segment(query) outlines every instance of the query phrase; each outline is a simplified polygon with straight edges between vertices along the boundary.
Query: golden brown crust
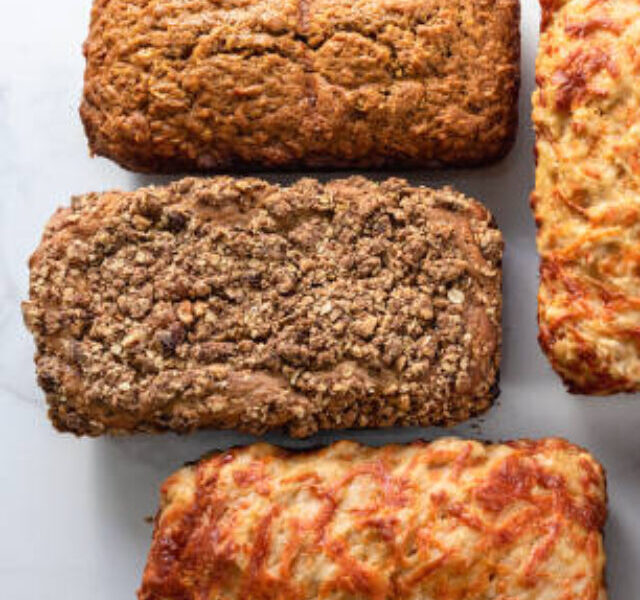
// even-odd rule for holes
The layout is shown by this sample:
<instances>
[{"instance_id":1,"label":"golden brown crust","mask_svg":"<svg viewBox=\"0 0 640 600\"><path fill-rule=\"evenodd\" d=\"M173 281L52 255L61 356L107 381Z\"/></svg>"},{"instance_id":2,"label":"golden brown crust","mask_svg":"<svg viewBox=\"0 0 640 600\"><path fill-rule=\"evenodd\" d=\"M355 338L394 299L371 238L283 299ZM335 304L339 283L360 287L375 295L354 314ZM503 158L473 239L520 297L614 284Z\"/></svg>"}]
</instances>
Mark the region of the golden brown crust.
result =
<instances>
[{"instance_id":1,"label":"golden brown crust","mask_svg":"<svg viewBox=\"0 0 640 600\"><path fill-rule=\"evenodd\" d=\"M287 188L257 180L219 177L211 179L186 179L166 187L90 195L74 199L72 207L56 212L31 260L30 300L23 305L25 320L36 338L38 379L47 394L51 418L58 429L93 435L109 432L163 430L185 431L198 427L237 428L256 433L283 426L299 437L327 428L456 423L488 408L496 394L500 353L501 275L502 239L488 212L478 203L448 189L414 188L395 178L378 185L359 176L323 184L306 178Z\"/></svg>"},{"instance_id":2,"label":"golden brown crust","mask_svg":"<svg viewBox=\"0 0 640 600\"><path fill-rule=\"evenodd\" d=\"M536 69L538 88L533 96L537 162L536 187L531 199L538 228L538 246L541 256L539 303L540 343L555 369L572 391L589 394L607 394L640 391L640 149L640 93L637 83L640 71L640 4L624 0L601 2L590 0L543 1L543 25Z\"/></svg>"},{"instance_id":3,"label":"golden brown crust","mask_svg":"<svg viewBox=\"0 0 640 600\"><path fill-rule=\"evenodd\" d=\"M152 545L138 596L140 600L215 598L221 600L244 598L268 600L366 600L435 598L439 600L500 599L537 600L606 600L602 531L606 515L605 475L601 466L584 450L558 439L491 444L445 438L436 442L374 449L343 441L317 452L292 453L264 444L218 453L172 475L162 487L161 507L156 519Z\"/></svg>"},{"instance_id":4,"label":"golden brown crust","mask_svg":"<svg viewBox=\"0 0 640 600\"><path fill-rule=\"evenodd\" d=\"M81 114L92 152L111 158L129 169L152 172L234 169L252 167L366 167L386 165L473 165L498 159L508 151L516 134L519 81L519 0L351 0L227 0L213 3L208 0L95 0L85 51L87 62Z\"/></svg>"}]
</instances>

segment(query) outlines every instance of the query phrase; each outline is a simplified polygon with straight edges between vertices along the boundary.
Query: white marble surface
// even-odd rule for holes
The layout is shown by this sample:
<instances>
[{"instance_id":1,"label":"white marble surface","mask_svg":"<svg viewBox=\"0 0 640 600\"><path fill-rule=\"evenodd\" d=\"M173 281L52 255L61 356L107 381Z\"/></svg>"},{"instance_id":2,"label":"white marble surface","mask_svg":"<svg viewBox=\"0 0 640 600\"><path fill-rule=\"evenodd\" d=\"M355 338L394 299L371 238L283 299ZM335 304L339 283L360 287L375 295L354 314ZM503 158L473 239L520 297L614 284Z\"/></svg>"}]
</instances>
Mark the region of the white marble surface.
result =
<instances>
[{"instance_id":1,"label":"white marble surface","mask_svg":"<svg viewBox=\"0 0 640 600\"><path fill-rule=\"evenodd\" d=\"M41 392L36 386L32 361L33 345L22 324L19 303L27 294L27 257L35 247L46 219L73 194L116 187L129 189L161 179L133 175L102 159L90 159L77 113L83 66L81 48L89 16L89 0L23 0L19 2L3 0L0 23L0 354L0 574L2 597L8 600L115 600L135 597L152 530L144 518L155 511L158 485L172 470L208 450L248 441L249 437L208 431L187 437L166 436L89 440L56 434L47 421ZM504 336L502 394L496 407L477 423L454 429L453 433L497 440L525 436L560 435L587 447L604 463L609 475L610 516L607 527L608 575L611 600L637 600L640 590L640 397L591 399L567 395L536 345L536 313L537 260L528 197L533 181L532 135L529 115L538 24L538 2L523 0L523 85L520 104L521 124L516 147L504 163L486 170L407 174L411 182L438 185L449 183L485 202L495 214L506 238ZM272 435L270 440L296 446L315 445L346 436L374 443L436 437L452 432L415 429L321 435L306 442L294 442Z\"/></svg>"}]
</instances>

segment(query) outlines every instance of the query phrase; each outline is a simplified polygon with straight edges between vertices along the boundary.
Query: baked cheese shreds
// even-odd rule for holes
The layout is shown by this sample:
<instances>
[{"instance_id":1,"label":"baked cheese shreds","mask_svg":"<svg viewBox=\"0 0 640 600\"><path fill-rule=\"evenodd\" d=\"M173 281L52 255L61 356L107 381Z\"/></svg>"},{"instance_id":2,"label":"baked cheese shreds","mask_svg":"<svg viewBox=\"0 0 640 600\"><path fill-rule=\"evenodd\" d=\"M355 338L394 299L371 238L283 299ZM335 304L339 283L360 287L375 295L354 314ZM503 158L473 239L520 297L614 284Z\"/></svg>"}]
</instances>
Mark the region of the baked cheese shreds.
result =
<instances>
[{"instance_id":1,"label":"baked cheese shreds","mask_svg":"<svg viewBox=\"0 0 640 600\"><path fill-rule=\"evenodd\" d=\"M640 2L628 0L542 1L543 16L540 44L536 67L537 88L533 97L533 119L535 124L537 165L535 190L531 199L538 227L538 247L542 258L539 297L540 341L553 366L574 393L601 394L640 391Z\"/></svg>"},{"instance_id":2,"label":"baked cheese shreds","mask_svg":"<svg viewBox=\"0 0 640 600\"><path fill-rule=\"evenodd\" d=\"M559 439L491 444L444 438L438 442L391 446L375 449L344 441L315 452L292 453L262 444L215 454L177 472L165 482L150 553L138 600L310 600L606 600L602 530L606 514L605 477L601 466L585 451Z\"/></svg>"}]
</instances>

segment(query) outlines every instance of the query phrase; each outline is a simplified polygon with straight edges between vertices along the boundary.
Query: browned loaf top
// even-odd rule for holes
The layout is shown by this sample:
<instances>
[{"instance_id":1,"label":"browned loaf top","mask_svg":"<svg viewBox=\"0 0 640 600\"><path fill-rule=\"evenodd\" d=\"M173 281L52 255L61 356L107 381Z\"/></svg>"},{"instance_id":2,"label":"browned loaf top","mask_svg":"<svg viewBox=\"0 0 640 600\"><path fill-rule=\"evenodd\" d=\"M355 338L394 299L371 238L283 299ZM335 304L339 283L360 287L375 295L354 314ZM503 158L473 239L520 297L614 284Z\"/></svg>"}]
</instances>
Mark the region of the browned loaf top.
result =
<instances>
[{"instance_id":1,"label":"browned loaf top","mask_svg":"<svg viewBox=\"0 0 640 600\"><path fill-rule=\"evenodd\" d=\"M143 600L607 600L603 532L607 511L605 470L585 451L562 440L550 438L491 444L455 439L371 448L344 441L314 452L290 453L264 443L217 453L174 473L164 484L151 547L138 598Z\"/></svg>"},{"instance_id":2,"label":"browned loaf top","mask_svg":"<svg viewBox=\"0 0 640 600\"><path fill-rule=\"evenodd\" d=\"M519 79L519 0L418 0L95 0L85 52L87 61L81 114L93 153L109 157L128 168L141 171L214 170L249 167L424 165L467 165L489 162L507 153L516 132Z\"/></svg>"},{"instance_id":3,"label":"browned loaf top","mask_svg":"<svg viewBox=\"0 0 640 600\"><path fill-rule=\"evenodd\" d=\"M572 392L599 395L640 391L640 3L628 0L594 2L581 0L543 1L543 26L536 66L537 89L533 96L533 120L536 132L536 185L531 199L538 227L537 244L541 257L539 299L540 342L552 365Z\"/></svg>"},{"instance_id":4,"label":"browned loaf top","mask_svg":"<svg viewBox=\"0 0 640 600\"><path fill-rule=\"evenodd\" d=\"M502 237L483 206L453 191L413 188L397 178L378 184L359 177L322 184L307 178L286 189L255 179L186 179L166 187L81 196L53 216L31 261L30 300L24 303L25 320L36 339L38 381L46 393L52 420L57 429L93 435L106 432L188 430L200 427L234 428L256 433L283 426L294 436L306 436L325 428L453 424L488 408L497 391L500 346Z\"/></svg>"}]
</instances>

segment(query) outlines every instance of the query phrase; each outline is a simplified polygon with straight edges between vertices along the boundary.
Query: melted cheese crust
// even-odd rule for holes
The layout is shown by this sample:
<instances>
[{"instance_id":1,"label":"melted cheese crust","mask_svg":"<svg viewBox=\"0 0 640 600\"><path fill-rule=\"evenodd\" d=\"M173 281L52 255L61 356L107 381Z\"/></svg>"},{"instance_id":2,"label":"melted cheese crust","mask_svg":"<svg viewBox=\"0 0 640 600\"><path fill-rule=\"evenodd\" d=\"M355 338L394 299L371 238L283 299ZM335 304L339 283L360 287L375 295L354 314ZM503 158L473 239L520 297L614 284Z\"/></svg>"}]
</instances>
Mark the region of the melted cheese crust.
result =
<instances>
[{"instance_id":1,"label":"melted cheese crust","mask_svg":"<svg viewBox=\"0 0 640 600\"><path fill-rule=\"evenodd\" d=\"M538 247L542 258L539 297L540 342L555 368L572 391L593 394L640 391L640 84L640 3L635 0L541 0L543 12L542 30L536 69L538 87L533 96L533 116L537 140L536 187L531 199L538 227Z\"/></svg>"},{"instance_id":2,"label":"melted cheese crust","mask_svg":"<svg viewBox=\"0 0 640 600\"><path fill-rule=\"evenodd\" d=\"M165 482L152 545L139 594L139 600L322 600L469 600L606 600L602 530L606 514L605 478L601 466L584 450L557 439L488 445L472 441L444 439L440 441L374 449L343 441L319 451L293 454L263 443L218 454L178 471Z\"/></svg>"}]
</instances>

